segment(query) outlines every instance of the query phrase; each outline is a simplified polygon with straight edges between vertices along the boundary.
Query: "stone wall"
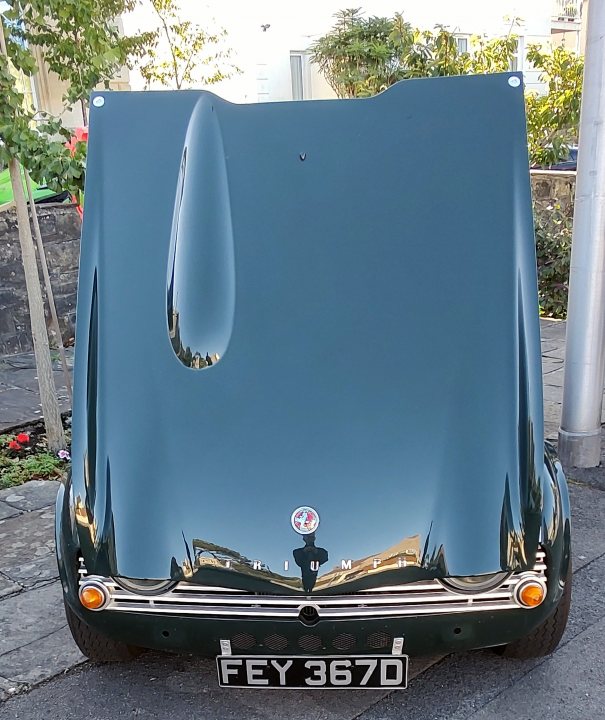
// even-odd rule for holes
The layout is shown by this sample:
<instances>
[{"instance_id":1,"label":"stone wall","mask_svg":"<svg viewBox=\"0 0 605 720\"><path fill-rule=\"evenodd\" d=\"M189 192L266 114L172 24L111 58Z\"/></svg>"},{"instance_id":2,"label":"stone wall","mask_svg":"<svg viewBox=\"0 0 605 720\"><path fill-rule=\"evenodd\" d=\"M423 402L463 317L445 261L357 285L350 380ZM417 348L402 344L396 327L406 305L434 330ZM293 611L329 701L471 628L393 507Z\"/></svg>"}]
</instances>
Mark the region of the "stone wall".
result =
<instances>
[{"instance_id":1,"label":"stone wall","mask_svg":"<svg viewBox=\"0 0 605 720\"><path fill-rule=\"evenodd\" d=\"M557 204L561 206L562 210L571 216L573 213L573 208L575 189L576 173L564 171L531 170L531 184L534 201L540 210L545 210L550 206Z\"/></svg>"},{"instance_id":2,"label":"stone wall","mask_svg":"<svg viewBox=\"0 0 605 720\"><path fill-rule=\"evenodd\" d=\"M74 205L67 204L43 204L37 206L39 219L64 343L69 344L73 341L74 333L77 281L81 222ZM17 228L15 210L0 211L0 356L32 350L28 305ZM47 326L50 326L50 317L47 310ZM55 333L51 333L51 344Z\"/></svg>"}]
</instances>

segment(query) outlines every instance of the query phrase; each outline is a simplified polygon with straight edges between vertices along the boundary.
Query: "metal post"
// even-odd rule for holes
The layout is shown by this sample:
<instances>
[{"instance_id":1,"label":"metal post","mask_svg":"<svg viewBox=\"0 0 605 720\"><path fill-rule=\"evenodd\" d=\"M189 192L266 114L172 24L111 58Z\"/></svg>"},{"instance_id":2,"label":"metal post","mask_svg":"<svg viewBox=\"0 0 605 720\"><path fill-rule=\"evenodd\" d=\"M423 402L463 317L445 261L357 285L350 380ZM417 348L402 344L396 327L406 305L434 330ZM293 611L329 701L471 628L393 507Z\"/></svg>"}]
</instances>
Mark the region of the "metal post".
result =
<instances>
[{"instance_id":1,"label":"metal post","mask_svg":"<svg viewBox=\"0 0 605 720\"><path fill-rule=\"evenodd\" d=\"M559 454L563 463L569 466L592 467L599 465L601 448L600 435L605 365L605 126L603 122L605 115L605 1L593 0L588 4L587 31L584 78L580 125L580 145L575 202L566 345L564 390L561 426L559 432Z\"/></svg>"}]
</instances>

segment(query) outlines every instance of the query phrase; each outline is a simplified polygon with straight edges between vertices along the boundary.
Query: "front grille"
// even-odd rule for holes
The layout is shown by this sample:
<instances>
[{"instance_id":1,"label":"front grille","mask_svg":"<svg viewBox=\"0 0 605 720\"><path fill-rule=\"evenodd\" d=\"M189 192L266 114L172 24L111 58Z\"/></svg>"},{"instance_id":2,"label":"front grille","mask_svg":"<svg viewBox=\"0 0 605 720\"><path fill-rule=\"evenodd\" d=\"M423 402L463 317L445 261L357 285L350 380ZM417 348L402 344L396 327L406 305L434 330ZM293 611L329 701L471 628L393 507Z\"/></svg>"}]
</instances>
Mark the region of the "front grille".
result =
<instances>
[{"instance_id":1,"label":"front grille","mask_svg":"<svg viewBox=\"0 0 605 720\"><path fill-rule=\"evenodd\" d=\"M267 618L289 620L300 618L303 608L314 608L320 620L360 618L365 619L507 610L519 608L514 599L514 589L520 581L529 577L538 579L546 586L545 552L539 549L533 570L512 575L499 587L488 592L477 594L455 592L445 587L437 580L425 581L373 589L350 595L285 596L253 594L225 588L204 586L181 582L168 592L154 596L136 594L122 589L111 579L88 575L83 560L80 559L80 583L93 578L105 584L112 596L105 610L173 615L197 615L226 618ZM374 637L375 647L387 647L390 639Z\"/></svg>"},{"instance_id":2,"label":"front grille","mask_svg":"<svg viewBox=\"0 0 605 720\"><path fill-rule=\"evenodd\" d=\"M298 643L300 649L306 652L311 652L319 650L322 646L322 639L317 635L313 635L308 634L298 637Z\"/></svg>"},{"instance_id":3,"label":"front grille","mask_svg":"<svg viewBox=\"0 0 605 720\"><path fill-rule=\"evenodd\" d=\"M340 651L345 651L353 649L356 643L356 638L352 635L347 633L343 633L335 637L332 643L335 648Z\"/></svg>"},{"instance_id":4,"label":"front grille","mask_svg":"<svg viewBox=\"0 0 605 720\"><path fill-rule=\"evenodd\" d=\"M360 651L367 650L380 650L392 647L393 637L385 632L373 632L366 637L362 636L356 637L348 633L342 633L331 639L318 634L303 634L289 641L285 636L275 633L269 635L257 642L255 637L247 633L238 633L232 636L231 645L233 650L240 651L258 650L264 648L276 652L283 652L296 645L302 652L317 652L323 649L328 651L333 650L344 652L354 650Z\"/></svg>"},{"instance_id":5,"label":"front grille","mask_svg":"<svg viewBox=\"0 0 605 720\"><path fill-rule=\"evenodd\" d=\"M286 649L288 645L288 641L286 637L281 635L276 634L272 634L267 636L264 640L264 646L273 651L282 651Z\"/></svg>"},{"instance_id":6,"label":"front grille","mask_svg":"<svg viewBox=\"0 0 605 720\"><path fill-rule=\"evenodd\" d=\"M369 648L376 649L380 649L389 648L392 646L393 638L392 636L386 633L382 632L376 632L370 634L367 639L367 644Z\"/></svg>"},{"instance_id":7,"label":"front grille","mask_svg":"<svg viewBox=\"0 0 605 720\"><path fill-rule=\"evenodd\" d=\"M256 645L256 639L251 635L247 633L238 633L231 638L231 643L233 648L239 650L248 650L252 648Z\"/></svg>"}]
</instances>

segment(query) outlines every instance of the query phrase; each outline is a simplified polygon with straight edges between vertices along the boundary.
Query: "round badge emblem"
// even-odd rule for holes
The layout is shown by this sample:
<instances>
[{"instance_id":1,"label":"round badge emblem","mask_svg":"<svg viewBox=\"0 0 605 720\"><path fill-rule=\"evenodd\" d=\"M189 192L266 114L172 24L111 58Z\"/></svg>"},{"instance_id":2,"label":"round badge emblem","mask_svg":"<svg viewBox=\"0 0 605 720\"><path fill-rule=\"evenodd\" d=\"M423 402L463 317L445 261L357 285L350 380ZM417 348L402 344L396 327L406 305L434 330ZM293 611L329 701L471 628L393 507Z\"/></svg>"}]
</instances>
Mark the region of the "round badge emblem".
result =
<instances>
[{"instance_id":1,"label":"round badge emblem","mask_svg":"<svg viewBox=\"0 0 605 720\"><path fill-rule=\"evenodd\" d=\"M298 508L292 513L291 522L293 528L298 534L305 535L315 532L319 525L319 516L316 510L307 506L303 506Z\"/></svg>"}]
</instances>

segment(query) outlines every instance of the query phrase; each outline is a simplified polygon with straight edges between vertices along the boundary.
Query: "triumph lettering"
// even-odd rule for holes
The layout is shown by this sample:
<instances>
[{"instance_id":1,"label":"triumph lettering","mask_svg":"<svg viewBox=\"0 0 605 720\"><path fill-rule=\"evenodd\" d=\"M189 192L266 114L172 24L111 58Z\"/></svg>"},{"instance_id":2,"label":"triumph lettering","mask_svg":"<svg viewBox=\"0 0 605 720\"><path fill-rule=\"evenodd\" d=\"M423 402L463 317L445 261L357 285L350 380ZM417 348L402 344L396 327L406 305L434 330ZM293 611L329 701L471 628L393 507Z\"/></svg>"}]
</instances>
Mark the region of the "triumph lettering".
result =
<instances>
[{"instance_id":1,"label":"triumph lettering","mask_svg":"<svg viewBox=\"0 0 605 720\"><path fill-rule=\"evenodd\" d=\"M417 565L415 561L406 559L406 557L399 556L395 558L389 559L388 565L383 565L383 559L379 557L372 558L371 563L372 569L376 570L381 566L385 569L390 569L395 566L398 568L404 568L413 565ZM261 560L257 560L248 561L254 571L268 571L267 565ZM340 571L346 571L353 570L353 559L341 559L340 564ZM224 569L234 569L239 563L236 561L230 559L222 561ZM322 563L316 560L309 560L309 569L313 572L318 572ZM284 572L290 572L290 560L283 560L282 568ZM365 569L365 560L363 561L355 561L359 571ZM210 558L198 559L198 564L211 564L212 560Z\"/></svg>"}]
</instances>

